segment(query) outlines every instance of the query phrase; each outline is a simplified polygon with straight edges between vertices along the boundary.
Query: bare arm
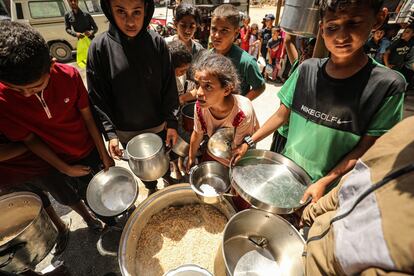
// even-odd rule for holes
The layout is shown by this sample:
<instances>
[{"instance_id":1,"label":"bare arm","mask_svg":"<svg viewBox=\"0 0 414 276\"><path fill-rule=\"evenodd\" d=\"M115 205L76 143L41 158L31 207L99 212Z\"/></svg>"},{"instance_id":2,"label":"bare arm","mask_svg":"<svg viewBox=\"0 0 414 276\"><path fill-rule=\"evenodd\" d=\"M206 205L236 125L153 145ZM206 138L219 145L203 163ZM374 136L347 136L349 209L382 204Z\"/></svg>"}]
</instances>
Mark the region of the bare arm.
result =
<instances>
[{"instance_id":1,"label":"bare arm","mask_svg":"<svg viewBox=\"0 0 414 276\"><path fill-rule=\"evenodd\" d=\"M11 143L7 144L0 144L0 162L3 161L5 161L16 157L21 155L27 151L27 147L24 146L24 144L18 143Z\"/></svg>"},{"instance_id":2,"label":"bare arm","mask_svg":"<svg viewBox=\"0 0 414 276\"><path fill-rule=\"evenodd\" d=\"M264 83L263 85L256 89L253 89L249 91L246 95L246 97L250 99L251 101L258 97L262 93L263 93L266 87L266 86Z\"/></svg>"},{"instance_id":3,"label":"bare arm","mask_svg":"<svg viewBox=\"0 0 414 276\"><path fill-rule=\"evenodd\" d=\"M202 142L204 134L201 132L199 132L193 131L191 137L190 142L190 146L188 160L187 167L187 171L188 173L195 160L197 152L198 152L200 145L201 141Z\"/></svg>"},{"instance_id":4,"label":"bare arm","mask_svg":"<svg viewBox=\"0 0 414 276\"><path fill-rule=\"evenodd\" d=\"M292 64L298 59L299 55L295 45L296 36L286 33L285 42L285 47L289 60L290 64Z\"/></svg>"},{"instance_id":5,"label":"bare arm","mask_svg":"<svg viewBox=\"0 0 414 276\"><path fill-rule=\"evenodd\" d=\"M27 148L50 164L58 170L63 173L74 177L86 175L90 173L90 167L78 165L72 166L69 165L61 159L51 150L49 146L45 144L42 140L38 138L35 134L32 133L26 137L23 141Z\"/></svg>"},{"instance_id":6,"label":"bare arm","mask_svg":"<svg viewBox=\"0 0 414 276\"><path fill-rule=\"evenodd\" d=\"M355 165L358 160L375 142L379 137L366 135L362 137L357 146L342 159L327 175L323 177L313 184L306 190L301 202L306 202L309 196L312 196L312 202L316 202L320 198L322 197L327 187L331 184L336 180L344 175L354 168Z\"/></svg>"},{"instance_id":7,"label":"bare arm","mask_svg":"<svg viewBox=\"0 0 414 276\"><path fill-rule=\"evenodd\" d=\"M384 65L388 67L388 68L392 68L392 65L389 64L389 60L390 52L388 49L384 54L383 57Z\"/></svg>"},{"instance_id":8,"label":"bare arm","mask_svg":"<svg viewBox=\"0 0 414 276\"><path fill-rule=\"evenodd\" d=\"M102 161L104 165L104 169L106 170L110 167L115 165L113 159L109 156L107 151L106 151L104 143L102 137L97 127L94 119L90 109L91 108L87 107L79 110L83 119L90 135L91 135L99 154Z\"/></svg>"}]
</instances>

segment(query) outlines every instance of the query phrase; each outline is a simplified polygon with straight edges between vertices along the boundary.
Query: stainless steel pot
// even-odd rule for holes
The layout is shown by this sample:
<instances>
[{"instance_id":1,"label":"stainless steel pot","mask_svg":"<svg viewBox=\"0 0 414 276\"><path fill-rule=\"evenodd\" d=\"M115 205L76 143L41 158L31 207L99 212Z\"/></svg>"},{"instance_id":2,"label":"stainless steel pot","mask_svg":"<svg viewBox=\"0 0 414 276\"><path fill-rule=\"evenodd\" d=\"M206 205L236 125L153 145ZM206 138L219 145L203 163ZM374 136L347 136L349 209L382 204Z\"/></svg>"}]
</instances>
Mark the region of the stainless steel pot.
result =
<instances>
[{"instance_id":1,"label":"stainless steel pot","mask_svg":"<svg viewBox=\"0 0 414 276\"><path fill-rule=\"evenodd\" d=\"M191 187L199 199L204 202L208 204L216 204L221 202L224 200L224 196L230 189L229 168L217 162L213 161L208 161L194 166L191 170L189 179Z\"/></svg>"},{"instance_id":2,"label":"stainless steel pot","mask_svg":"<svg viewBox=\"0 0 414 276\"><path fill-rule=\"evenodd\" d=\"M232 217L227 224L224 232L222 245L219 249L216 256L214 268L214 276L235 275L304 275L304 267L302 263L302 256L305 242L296 229L281 217L266 212L261 210L251 209L240 212Z\"/></svg>"},{"instance_id":3,"label":"stainless steel pot","mask_svg":"<svg viewBox=\"0 0 414 276\"><path fill-rule=\"evenodd\" d=\"M225 165L228 165L232 156L232 147L234 140L235 132L235 128L220 128L209 138L207 146L208 152L211 156L221 163L225 163Z\"/></svg>"},{"instance_id":4,"label":"stainless steel pot","mask_svg":"<svg viewBox=\"0 0 414 276\"><path fill-rule=\"evenodd\" d=\"M36 265L42 261L52 249L57 239L58 231L43 208L41 200L37 195L27 192L15 192L0 197L0 271L4 271L12 273L20 273L30 269L34 269Z\"/></svg>"},{"instance_id":5,"label":"stainless steel pot","mask_svg":"<svg viewBox=\"0 0 414 276\"><path fill-rule=\"evenodd\" d=\"M169 168L169 156L165 149L163 141L158 135L151 133L145 133L136 136L128 142L126 149L127 159L131 170L137 177L144 181L154 181L165 175L165 174Z\"/></svg>"},{"instance_id":6,"label":"stainless steel pot","mask_svg":"<svg viewBox=\"0 0 414 276\"><path fill-rule=\"evenodd\" d=\"M313 37L317 35L319 26L319 0L285 0L285 4L284 9L282 16L280 26L287 32L296 35L308 37Z\"/></svg>"},{"instance_id":7,"label":"stainless steel pot","mask_svg":"<svg viewBox=\"0 0 414 276\"><path fill-rule=\"evenodd\" d=\"M137 276L138 266L139 265L136 261L137 249L137 243L140 237L142 231L152 216L165 208L172 206L180 206L190 204L202 203L197 197L191 188L189 184L177 184L163 189L155 193L142 202L137 208L131 216L125 226L122 234L118 252L118 261L122 275L127 276ZM225 200L221 204L213 205L229 219L235 214L235 210L229 202Z\"/></svg>"},{"instance_id":8,"label":"stainless steel pot","mask_svg":"<svg viewBox=\"0 0 414 276\"><path fill-rule=\"evenodd\" d=\"M163 276L213 276L210 272L205 269L200 267L200 266L192 264L187 264L189 265L183 265L175 269L173 269L164 274Z\"/></svg>"},{"instance_id":9,"label":"stainless steel pot","mask_svg":"<svg viewBox=\"0 0 414 276\"><path fill-rule=\"evenodd\" d=\"M292 161L280 154L265 150L250 149L230 170L231 185L242 198L259 209L278 214L290 214L297 210L307 203L299 204L305 190L312 182L307 173L300 167ZM240 173L240 169L244 170L243 174Z\"/></svg>"},{"instance_id":10,"label":"stainless steel pot","mask_svg":"<svg viewBox=\"0 0 414 276\"><path fill-rule=\"evenodd\" d=\"M110 217L119 215L130 208L134 203L138 195L138 185L132 173L127 169L120 167L110 167L106 172L102 170L93 177L89 183L86 195L89 207L96 213L102 216Z\"/></svg>"}]
</instances>

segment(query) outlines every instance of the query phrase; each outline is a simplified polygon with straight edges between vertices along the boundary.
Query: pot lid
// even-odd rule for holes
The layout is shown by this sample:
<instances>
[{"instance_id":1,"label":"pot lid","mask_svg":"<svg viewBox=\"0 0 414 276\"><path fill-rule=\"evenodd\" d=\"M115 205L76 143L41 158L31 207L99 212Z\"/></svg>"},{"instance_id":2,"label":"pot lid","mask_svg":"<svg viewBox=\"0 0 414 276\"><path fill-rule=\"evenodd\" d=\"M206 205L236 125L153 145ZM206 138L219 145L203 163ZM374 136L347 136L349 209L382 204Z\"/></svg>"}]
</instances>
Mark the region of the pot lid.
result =
<instances>
[{"instance_id":1,"label":"pot lid","mask_svg":"<svg viewBox=\"0 0 414 276\"><path fill-rule=\"evenodd\" d=\"M212 135L208 141L207 147L210 154L214 157L221 159L230 160L232 156L232 146L234 138L234 128L222 128L220 129L219 129Z\"/></svg>"},{"instance_id":2,"label":"pot lid","mask_svg":"<svg viewBox=\"0 0 414 276\"><path fill-rule=\"evenodd\" d=\"M232 181L232 185L241 197L255 207L272 213L281 214L286 214L291 213L304 205L299 203L307 187L312 183L310 178L305 171L289 159L279 154L270 151L260 150L249 150L243 158L239 160L235 166L231 169L230 174Z\"/></svg>"}]
</instances>

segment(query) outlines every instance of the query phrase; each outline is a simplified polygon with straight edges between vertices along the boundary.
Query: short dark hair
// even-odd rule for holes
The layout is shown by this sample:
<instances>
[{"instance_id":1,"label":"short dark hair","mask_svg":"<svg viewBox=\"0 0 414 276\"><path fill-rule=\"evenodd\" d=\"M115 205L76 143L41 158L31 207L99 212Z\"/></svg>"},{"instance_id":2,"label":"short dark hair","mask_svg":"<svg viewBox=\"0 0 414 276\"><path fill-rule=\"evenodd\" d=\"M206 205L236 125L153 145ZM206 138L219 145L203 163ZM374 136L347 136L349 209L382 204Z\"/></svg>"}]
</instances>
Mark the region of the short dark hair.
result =
<instances>
[{"instance_id":1,"label":"short dark hair","mask_svg":"<svg viewBox=\"0 0 414 276\"><path fill-rule=\"evenodd\" d=\"M16 22L4 21L0 21L0 81L2 81L17 85L26 85L35 82L41 78L45 73L49 72L51 64L51 58L48 46L42 36L33 28L28 25Z\"/></svg>"},{"instance_id":2,"label":"short dark hair","mask_svg":"<svg viewBox=\"0 0 414 276\"><path fill-rule=\"evenodd\" d=\"M239 86L240 84L237 71L230 59L220 54L215 53L210 51L202 51L197 57L193 64L192 69L193 74L198 71L205 71L211 74L216 77L219 81L222 87L233 86L233 94L239 94Z\"/></svg>"},{"instance_id":3,"label":"short dark hair","mask_svg":"<svg viewBox=\"0 0 414 276\"><path fill-rule=\"evenodd\" d=\"M350 7L355 7L363 5L367 5L372 9L375 14L378 13L383 6L384 0L321 0L320 3L320 10L319 8L321 18L323 18L326 13L327 9L328 10L332 12L335 12L339 10L343 10Z\"/></svg>"},{"instance_id":4,"label":"short dark hair","mask_svg":"<svg viewBox=\"0 0 414 276\"><path fill-rule=\"evenodd\" d=\"M193 5L188 3L182 3L176 7L175 10L175 16L174 18L177 22L181 20L182 18L186 16L193 16L197 24L200 24L201 22L201 17L200 10Z\"/></svg>"},{"instance_id":5,"label":"short dark hair","mask_svg":"<svg viewBox=\"0 0 414 276\"><path fill-rule=\"evenodd\" d=\"M240 14L236 7L231 4L224 4L219 6L213 11L212 15L213 19L215 17L224 18L232 25L236 28L239 28L240 20Z\"/></svg>"},{"instance_id":6,"label":"short dark hair","mask_svg":"<svg viewBox=\"0 0 414 276\"><path fill-rule=\"evenodd\" d=\"M191 53L182 41L178 40L174 40L170 42L169 41L168 46L171 57L172 62L174 69L176 69L184 65L189 64L192 62L192 55Z\"/></svg>"}]
</instances>

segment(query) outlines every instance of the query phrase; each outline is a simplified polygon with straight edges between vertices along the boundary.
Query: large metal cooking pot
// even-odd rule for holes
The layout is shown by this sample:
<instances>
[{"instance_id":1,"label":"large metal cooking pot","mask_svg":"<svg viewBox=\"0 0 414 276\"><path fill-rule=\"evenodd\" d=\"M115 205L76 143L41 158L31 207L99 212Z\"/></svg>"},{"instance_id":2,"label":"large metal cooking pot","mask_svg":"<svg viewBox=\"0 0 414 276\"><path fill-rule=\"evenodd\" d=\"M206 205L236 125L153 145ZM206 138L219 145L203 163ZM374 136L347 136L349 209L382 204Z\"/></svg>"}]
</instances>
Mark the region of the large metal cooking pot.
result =
<instances>
[{"instance_id":1,"label":"large metal cooking pot","mask_svg":"<svg viewBox=\"0 0 414 276\"><path fill-rule=\"evenodd\" d=\"M36 265L42 261L52 249L56 241L58 233L56 228L43 208L41 199L35 194L28 192L15 192L0 197L0 271L4 271L12 273L20 273L30 269L34 269Z\"/></svg>"},{"instance_id":2,"label":"large metal cooking pot","mask_svg":"<svg viewBox=\"0 0 414 276\"><path fill-rule=\"evenodd\" d=\"M290 214L297 210L307 203L300 204L300 200L307 187L313 183L307 173L300 167L292 161L280 154L265 150L251 149L230 169L230 175L232 186L241 197L252 205L262 210L277 214Z\"/></svg>"},{"instance_id":3,"label":"large metal cooking pot","mask_svg":"<svg viewBox=\"0 0 414 276\"><path fill-rule=\"evenodd\" d=\"M89 183L86 195L89 207L97 214L108 217L117 216L130 208L134 203L138 195L138 185L132 173L127 169L120 167L111 167L106 171L101 171L94 176Z\"/></svg>"},{"instance_id":4,"label":"large metal cooking pot","mask_svg":"<svg viewBox=\"0 0 414 276\"><path fill-rule=\"evenodd\" d=\"M224 232L222 245L217 252L214 268L214 276L237 275L304 275L304 267L302 263L302 255L305 243L303 239L296 229L281 217L256 209L249 209L241 212L232 217L227 224Z\"/></svg>"},{"instance_id":5,"label":"large metal cooking pot","mask_svg":"<svg viewBox=\"0 0 414 276\"><path fill-rule=\"evenodd\" d=\"M136 136L128 142L126 149L127 159L131 170L137 177L144 181L154 181L165 175L165 174L169 168L169 157L165 149L163 141L158 135L151 133L145 133Z\"/></svg>"},{"instance_id":6,"label":"large metal cooking pot","mask_svg":"<svg viewBox=\"0 0 414 276\"><path fill-rule=\"evenodd\" d=\"M280 26L287 32L296 35L308 37L313 37L317 35L319 26L319 0L285 0L285 4L284 9L282 16Z\"/></svg>"},{"instance_id":7,"label":"large metal cooking pot","mask_svg":"<svg viewBox=\"0 0 414 276\"><path fill-rule=\"evenodd\" d=\"M194 125L194 110L195 102L189 102L191 103L187 103L181 108L182 122L184 130L190 133L193 131Z\"/></svg>"},{"instance_id":8,"label":"large metal cooking pot","mask_svg":"<svg viewBox=\"0 0 414 276\"><path fill-rule=\"evenodd\" d=\"M139 276L137 273L138 270L136 261L137 249L136 247L142 231L152 216L165 208L172 206L180 206L188 204L196 204L203 203L197 197L191 188L189 184L178 184L168 187L155 193L142 202L137 208L131 216L125 226L122 234L118 252L118 261L122 275L127 276ZM235 210L228 201L224 201L217 205L213 205L229 219L235 214Z\"/></svg>"}]
</instances>

